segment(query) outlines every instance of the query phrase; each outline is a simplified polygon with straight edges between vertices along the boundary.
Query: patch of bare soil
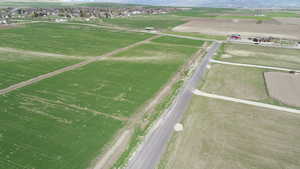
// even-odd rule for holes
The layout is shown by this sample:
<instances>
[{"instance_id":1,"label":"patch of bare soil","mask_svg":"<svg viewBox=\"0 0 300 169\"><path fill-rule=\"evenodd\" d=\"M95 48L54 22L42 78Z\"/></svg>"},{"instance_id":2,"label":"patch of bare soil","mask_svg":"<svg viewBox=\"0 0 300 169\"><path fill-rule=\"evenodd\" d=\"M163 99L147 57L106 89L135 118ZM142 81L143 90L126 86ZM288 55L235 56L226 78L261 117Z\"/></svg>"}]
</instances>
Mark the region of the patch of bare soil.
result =
<instances>
[{"instance_id":1,"label":"patch of bare soil","mask_svg":"<svg viewBox=\"0 0 300 169\"><path fill-rule=\"evenodd\" d=\"M0 24L0 30L3 29L7 29L19 27L22 25L14 24Z\"/></svg>"},{"instance_id":2,"label":"patch of bare soil","mask_svg":"<svg viewBox=\"0 0 300 169\"><path fill-rule=\"evenodd\" d=\"M276 20L264 21L262 23L258 24L256 19L222 19L216 18L218 19L206 18L201 18L199 19L191 19L188 23L178 26L173 29L174 31L183 32L193 32L205 34L216 35L229 35L235 33L239 33L243 36L271 36L281 38L296 39L300 39L300 30L299 25L293 23L292 21L288 22L284 22Z\"/></svg>"},{"instance_id":3,"label":"patch of bare soil","mask_svg":"<svg viewBox=\"0 0 300 169\"><path fill-rule=\"evenodd\" d=\"M300 26L300 18L296 18L284 17L279 17L274 19L282 24L287 24L296 25Z\"/></svg>"},{"instance_id":4,"label":"patch of bare soil","mask_svg":"<svg viewBox=\"0 0 300 169\"><path fill-rule=\"evenodd\" d=\"M291 106L295 106L300 107L300 74L294 73L273 72L265 72L264 75L266 80L267 88L271 97Z\"/></svg>"}]
</instances>

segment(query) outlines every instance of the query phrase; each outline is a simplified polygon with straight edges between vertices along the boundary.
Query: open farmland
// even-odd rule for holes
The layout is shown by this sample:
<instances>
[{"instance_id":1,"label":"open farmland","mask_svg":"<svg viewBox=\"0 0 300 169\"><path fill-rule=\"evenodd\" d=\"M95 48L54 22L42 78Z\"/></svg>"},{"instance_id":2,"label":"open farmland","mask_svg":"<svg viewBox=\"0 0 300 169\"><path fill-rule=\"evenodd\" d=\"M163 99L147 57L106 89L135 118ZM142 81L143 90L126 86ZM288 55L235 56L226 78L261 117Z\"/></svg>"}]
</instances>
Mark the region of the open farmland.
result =
<instances>
[{"instance_id":1,"label":"open farmland","mask_svg":"<svg viewBox=\"0 0 300 169\"><path fill-rule=\"evenodd\" d=\"M228 43L223 45L223 50L220 54L217 59L219 60L231 62L260 65L269 66L281 67L295 69L300 69L300 50L296 49L292 49L274 48L258 46L247 45L239 44L230 44Z\"/></svg>"},{"instance_id":2,"label":"open farmland","mask_svg":"<svg viewBox=\"0 0 300 169\"><path fill-rule=\"evenodd\" d=\"M21 51L17 52L9 52L0 50L0 89L2 89L19 82L30 79L39 75L44 74L69 65L82 61L82 58L78 57L74 57L64 56L52 55L38 54L32 55L34 54L25 54Z\"/></svg>"},{"instance_id":3,"label":"open farmland","mask_svg":"<svg viewBox=\"0 0 300 169\"><path fill-rule=\"evenodd\" d=\"M168 36L165 36L157 38L153 40L152 41L152 42L163 43L175 45L182 45L189 46L198 47L202 46L203 42L203 41L187 39L172 37Z\"/></svg>"},{"instance_id":4,"label":"open farmland","mask_svg":"<svg viewBox=\"0 0 300 169\"><path fill-rule=\"evenodd\" d=\"M280 169L284 168L293 169L299 168L300 162L300 148L299 144L300 135L298 131L300 124L300 115L266 109L247 105L205 98L195 95L183 121L184 129L182 132L175 133L160 164L160 169L197 169L201 168L210 169L220 168L225 169Z\"/></svg>"},{"instance_id":5,"label":"open farmland","mask_svg":"<svg viewBox=\"0 0 300 169\"><path fill-rule=\"evenodd\" d=\"M233 66L218 64L213 64L206 77L205 82L202 87L202 90L211 93L228 96L243 99L259 101L268 98L268 94L265 85L264 77L263 73L269 70L254 68L249 68L243 67Z\"/></svg>"},{"instance_id":6,"label":"open farmland","mask_svg":"<svg viewBox=\"0 0 300 169\"><path fill-rule=\"evenodd\" d=\"M300 107L300 74L294 73L272 72L267 72L263 74L266 80L267 89L270 96L286 104L294 106Z\"/></svg>"},{"instance_id":7,"label":"open farmland","mask_svg":"<svg viewBox=\"0 0 300 169\"><path fill-rule=\"evenodd\" d=\"M276 97L270 97L272 96L268 90L264 74L270 72L276 72L273 70L265 69L234 66L229 65L217 64L212 64L212 66L206 77L205 82L202 86L202 90L206 92L221 95L227 96L235 98L255 101L277 105L287 107L298 107L293 104L286 104L289 102L282 102L279 98L277 101ZM272 86L275 85L279 88L284 88L284 87L277 83L276 84L272 84ZM277 71L278 73L281 71Z\"/></svg>"},{"instance_id":8,"label":"open farmland","mask_svg":"<svg viewBox=\"0 0 300 169\"><path fill-rule=\"evenodd\" d=\"M182 24L186 22L182 20L183 18L175 16L163 15L159 15L157 16L139 16L124 18L116 18L104 20L104 23L114 25L131 28L139 29L143 29L146 27L153 27L160 30L166 30L171 29L174 27Z\"/></svg>"},{"instance_id":9,"label":"open farmland","mask_svg":"<svg viewBox=\"0 0 300 169\"><path fill-rule=\"evenodd\" d=\"M41 23L36 23L34 24L28 24L21 27L0 30L0 47L6 47L15 48L25 50L44 52L51 53L80 56L99 56L117 49L121 48L150 37L153 35L142 33L136 33L96 28L84 26L72 25L67 24Z\"/></svg>"},{"instance_id":10,"label":"open farmland","mask_svg":"<svg viewBox=\"0 0 300 169\"><path fill-rule=\"evenodd\" d=\"M281 38L296 39L300 39L300 30L298 25L285 23L286 24L282 24L277 20L260 20L259 23L257 19L250 19L228 18L199 18L195 19L190 19L190 21L182 25L178 26L173 29L174 31L183 32L195 32L204 34L215 35L228 35L236 33L240 33L243 36L271 36ZM300 18L297 19L300 20Z\"/></svg>"},{"instance_id":11,"label":"open farmland","mask_svg":"<svg viewBox=\"0 0 300 169\"><path fill-rule=\"evenodd\" d=\"M47 169L51 168L62 169L81 169L86 168L91 165L91 161L95 159L103 150L104 146L113 139L118 130L128 123L131 123L130 118L150 99L159 91L187 60L189 57L199 50L202 43L201 40L198 47L188 45L175 48L170 47L170 44L158 44L150 42L133 48L118 54L90 64L75 70L67 72L0 96L0 104L1 120L0 127L0 168L30 168ZM139 58L147 58L149 57L155 57L157 59L149 61L145 60L140 63ZM134 58L129 60L125 58Z\"/></svg>"}]
</instances>

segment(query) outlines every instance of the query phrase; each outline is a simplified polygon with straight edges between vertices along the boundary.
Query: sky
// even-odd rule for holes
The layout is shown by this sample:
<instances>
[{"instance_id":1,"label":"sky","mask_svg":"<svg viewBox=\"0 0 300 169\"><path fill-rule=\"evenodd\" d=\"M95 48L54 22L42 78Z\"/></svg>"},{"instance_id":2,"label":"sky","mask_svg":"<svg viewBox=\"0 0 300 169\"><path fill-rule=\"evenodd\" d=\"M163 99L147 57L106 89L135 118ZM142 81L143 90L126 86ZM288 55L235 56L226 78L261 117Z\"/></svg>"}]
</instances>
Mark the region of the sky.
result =
<instances>
[{"instance_id":1,"label":"sky","mask_svg":"<svg viewBox=\"0 0 300 169\"><path fill-rule=\"evenodd\" d=\"M281 7L300 7L300 0L64 0L67 1L71 1L92 2L106 2L127 3L145 4L154 5L163 5L182 6L200 6L221 7L252 7L256 8L260 7L264 8Z\"/></svg>"}]
</instances>

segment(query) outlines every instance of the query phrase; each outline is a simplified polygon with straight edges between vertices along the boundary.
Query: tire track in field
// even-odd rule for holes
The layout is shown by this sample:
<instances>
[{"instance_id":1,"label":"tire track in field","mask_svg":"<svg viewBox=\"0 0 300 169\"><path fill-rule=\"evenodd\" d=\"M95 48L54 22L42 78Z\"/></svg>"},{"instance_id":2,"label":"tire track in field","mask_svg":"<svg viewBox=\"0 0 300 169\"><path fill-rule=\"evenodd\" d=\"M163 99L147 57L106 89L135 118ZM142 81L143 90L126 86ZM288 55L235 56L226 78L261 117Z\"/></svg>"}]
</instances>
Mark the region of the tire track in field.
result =
<instances>
[{"instance_id":1,"label":"tire track in field","mask_svg":"<svg viewBox=\"0 0 300 169\"><path fill-rule=\"evenodd\" d=\"M32 56L45 57L53 57L65 59L71 59L69 58L80 59L87 59L92 57L90 56L85 56L87 57L79 56L74 56L58 54L53 53L39 52L26 50L22 50L13 48L4 47L0 47L0 52L5 52L21 54L27 54Z\"/></svg>"},{"instance_id":2,"label":"tire track in field","mask_svg":"<svg viewBox=\"0 0 300 169\"><path fill-rule=\"evenodd\" d=\"M32 84L51 77L58 75L62 73L76 69L97 61L107 57L109 57L121 52L125 51L132 48L148 42L161 36L162 35L155 35L157 36L153 36L147 39L133 44L126 47L117 49L113 51L103 55L94 57L81 62L76 64L59 69L55 71L44 74L28 80L12 85L4 89L1 89L0 91L0 95L3 95L12 91L28 86Z\"/></svg>"}]
</instances>

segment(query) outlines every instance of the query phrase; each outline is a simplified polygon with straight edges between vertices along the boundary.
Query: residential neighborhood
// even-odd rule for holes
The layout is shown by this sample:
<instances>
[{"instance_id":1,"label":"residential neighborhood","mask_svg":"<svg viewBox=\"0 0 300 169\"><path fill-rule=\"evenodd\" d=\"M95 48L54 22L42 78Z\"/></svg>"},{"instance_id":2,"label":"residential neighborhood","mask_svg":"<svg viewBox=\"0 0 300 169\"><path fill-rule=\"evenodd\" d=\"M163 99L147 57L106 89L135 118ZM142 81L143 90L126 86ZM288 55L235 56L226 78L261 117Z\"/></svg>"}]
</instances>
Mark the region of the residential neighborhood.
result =
<instances>
[{"instance_id":1,"label":"residential neighborhood","mask_svg":"<svg viewBox=\"0 0 300 169\"><path fill-rule=\"evenodd\" d=\"M26 18L49 17L60 17L71 18L75 17L94 18L105 18L124 17L128 17L134 15L148 15L165 14L171 12L178 11L184 9L176 8L147 8L143 7L121 8L109 8L87 7L77 7L73 8L68 8L0 8L0 23L4 24L8 21L5 21L12 18L14 19L19 18Z\"/></svg>"}]
</instances>

